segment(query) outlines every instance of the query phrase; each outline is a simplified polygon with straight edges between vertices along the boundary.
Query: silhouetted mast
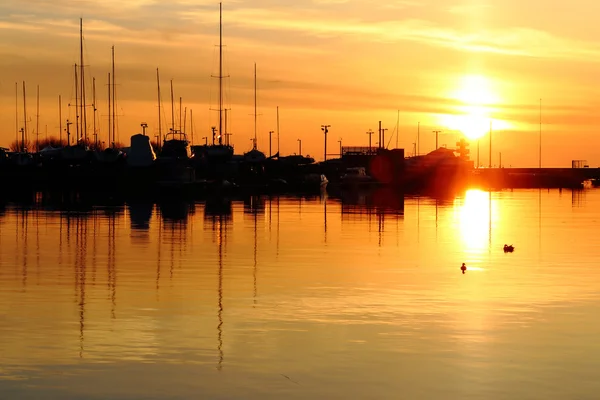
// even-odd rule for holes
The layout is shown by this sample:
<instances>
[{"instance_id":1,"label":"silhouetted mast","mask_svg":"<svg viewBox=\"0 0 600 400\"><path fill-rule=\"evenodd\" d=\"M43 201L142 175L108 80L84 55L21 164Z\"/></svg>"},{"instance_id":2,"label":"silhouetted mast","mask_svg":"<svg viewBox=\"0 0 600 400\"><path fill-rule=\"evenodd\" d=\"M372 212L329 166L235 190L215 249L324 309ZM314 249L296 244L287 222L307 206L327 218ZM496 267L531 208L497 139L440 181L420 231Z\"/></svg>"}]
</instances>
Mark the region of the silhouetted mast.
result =
<instances>
[{"instance_id":1,"label":"silhouetted mast","mask_svg":"<svg viewBox=\"0 0 600 400\"><path fill-rule=\"evenodd\" d=\"M157 79L158 97L158 126L159 140L162 140L162 132L161 111L161 96L160 85L159 70L157 67L156 74Z\"/></svg>"},{"instance_id":2,"label":"silhouetted mast","mask_svg":"<svg viewBox=\"0 0 600 400\"><path fill-rule=\"evenodd\" d=\"M18 147L19 135L19 125L18 118L19 120L18 114L19 116L18 109L18 82L15 82L15 119L16 137L16 141L15 143Z\"/></svg>"},{"instance_id":3,"label":"silhouetted mast","mask_svg":"<svg viewBox=\"0 0 600 400\"><path fill-rule=\"evenodd\" d=\"M79 114L79 86L77 64L75 64L74 67L75 92L75 99L76 103L75 107L76 111L76 144L79 140L80 123Z\"/></svg>"},{"instance_id":4,"label":"silhouetted mast","mask_svg":"<svg viewBox=\"0 0 600 400\"><path fill-rule=\"evenodd\" d=\"M81 104L81 113L82 117L81 124L81 132L84 139L87 139L87 122L86 102L85 89L84 66L83 42L82 17L80 20L80 76Z\"/></svg>"},{"instance_id":5,"label":"silhouetted mast","mask_svg":"<svg viewBox=\"0 0 600 400\"><path fill-rule=\"evenodd\" d=\"M26 94L25 81L23 81L23 97L24 117L24 127L22 137L22 152L26 151L25 150L25 144L27 133L27 121L26 100Z\"/></svg>"},{"instance_id":6,"label":"silhouetted mast","mask_svg":"<svg viewBox=\"0 0 600 400\"><path fill-rule=\"evenodd\" d=\"M111 107L111 74L109 71L108 76L108 143L111 148L111 142L112 130L111 119L112 119L111 112L112 108Z\"/></svg>"},{"instance_id":7,"label":"silhouetted mast","mask_svg":"<svg viewBox=\"0 0 600 400\"><path fill-rule=\"evenodd\" d=\"M257 149L257 80L256 63L254 63L254 140L253 149Z\"/></svg>"},{"instance_id":8,"label":"silhouetted mast","mask_svg":"<svg viewBox=\"0 0 600 400\"><path fill-rule=\"evenodd\" d=\"M278 105L276 109L277 113L277 150L278 158L280 155L280 140L279 121L279 108Z\"/></svg>"},{"instance_id":9,"label":"silhouetted mast","mask_svg":"<svg viewBox=\"0 0 600 400\"><path fill-rule=\"evenodd\" d=\"M174 104L173 85L173 80L171 79L170 83L171 101L172 116L171 131L174 131L175 126L174 117Z\"/></svg>"},{"instance_id":10,"label":"silhouetted mast","mask_svg":"<svg viewBox=\"0 0 600 400\"><path fill-rule=\"evenodd\" d=\"M222 69L223 65L222 46L222 3L219 3L220 14L219 17L219 145L223 144L222 143L223 131L222 132L223 126L222 114L223 106L223 89L222 80L223 76Z\"/></svg>"},{"instance_id":11,"label":"silhouetted mast","mask_svg":"<svg viewBox=\"0 0 600 400\"><path fill-rule=\"evenodd\" d=\"M96 110L97 112L96 105L96 90L95 77L93 77L92 84L92 94L93 100L92 98L93 104L92 102L93 112L93 133L95 144L96 149L97 151L98 135L97 137L96 126Z\"/></svg>"},{"instance_id":12,"label":"silhouetted mast","mask_svg":"<svg viewBox=\"0 0 600 400\"><path fill-rule=\"evenodd\" d=\"M115 63L114 58L115 60L114 44L111 48L111 53L112 75L112 141L113 147L115 143L116 127L115 121L116 117L116 98L115 75Z\"/></svg>"},{"instance_id":13,"label":"silhouetted mast","mask_svg":"<svg viewBox=\"0 0 600 400\"><path fill-rule=\"evenodd\" d=\"M39 85L37 85L37 89L36 106L36 151L40 152L39 151Z\"/></svg>"},{"instance_id":14,"label":"silhouetted mast","mask_svg":"<svg viewBox=\"0 0 600 400\"><path fill-rule=\"evenodd\" d=\"M62 145L62 108L61 95L58 96L59 112L59 141L61 147Z\"/></svg>"}]
</instances>

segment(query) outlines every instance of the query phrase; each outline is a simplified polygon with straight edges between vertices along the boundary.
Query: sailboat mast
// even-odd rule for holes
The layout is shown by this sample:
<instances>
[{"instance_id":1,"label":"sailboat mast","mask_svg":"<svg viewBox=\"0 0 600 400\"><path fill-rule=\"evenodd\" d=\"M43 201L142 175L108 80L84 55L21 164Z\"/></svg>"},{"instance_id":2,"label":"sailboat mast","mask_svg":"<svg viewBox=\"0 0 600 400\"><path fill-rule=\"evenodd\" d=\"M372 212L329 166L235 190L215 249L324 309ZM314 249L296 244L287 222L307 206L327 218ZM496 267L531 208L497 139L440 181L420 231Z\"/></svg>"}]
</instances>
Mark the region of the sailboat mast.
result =
<instances>
[{"instance_id":1,"label":"sailboat mast","mask_svg":"<svg viewBox=\"0 0 600 400\"><path fill-rule=\"evenodd\" d=\"M257 78L256 67L256 63L254 63L254 144L253 148L256 149L257 147Z\"/></svg>"},{"instance_id":2,"label":"sailboat mast","mask_svg":"<svg viewBox=\"0 0 600 400\"><path fill-rule=\"evenodd\" d=\"M63 147L62 146L62 108L61 95L58 96L59 114L59 146Z\"/></svg>"},{"instance_id":3,"label":"sailboat mast","mask_svg":"<svg viewBox=\"0 0 600 400\"><path fill-rule=\"evenodd\" d=\"M396 136L396 149L400 148L399 147L399 111L398 109L397 115L397 119Z\"/></svg>"},{"instance_id":4,"label":"sailboat mast","mask_svg":"<svg viewBox=\"0 0 600 400\"><path fill-rule=\"evenodd\" d=\"M116 97L115 74L115 63L114 58L115 60L114 44L111 49L111 65L112 73L111 77L112 81L112 134L112 141L113 145L115 144L116 128L115 120L116 116L115 109L116 111Z\"/></svg>"},{"instance_id":5,"label":"sailboat mast","mask_svg":"<svg viewBox=\"0 0 600 400\"><path fill-rule=\"evenodd\" d=\"M95 77L93 77L92 84L92 94L93 100L92 98L93 104L92 103L93 111L93 133L95 145L96 149L97 149L98 140L98 136L96 130L96 110L97 112L96 105L96 90Z\"/></svg>"},{"instance_id":6,"label":"sailboat mast","mask_svg":"<svg viewBox=\"0 0 600 400\"><path fill-rule=\"evenodd\" d=\"M81 125L82 129L81 130L85 143L87 143L87 119L86 104L85 88L84 67L83 44L82 18L80 18L80 78L81 82L80 86L81 90L81 112L82 118Z\"/></svg>"},{"instance_id":7,"label":"sailboat mast","mask_svg":"<svg viewBox=\"0 0 600 400\"><path fill-rule=\"evenodd\" d=\"M26 100L26 94L25 81L23 81L23 98L24 118L24 128L22 136L22 152L26 151L25 150L25 142L27 134L27 121Z\"/></svg>"},{"instance_id":8,"label":"sailboat mast","mask_svg":"<svg viewBox=\"0 0 600 400\"><path fill-rule=\"evenodd\" d=\"M183 123L182 116L182 97L180 97L179 106L179 131L182 132L182 121Z\"/></svg>"},{"instance_id":9,"label":"sailboat mast","mask_svg":"<svg viewBox=\"0 0 600 400\"><path fill-rule=\"evenodd\" d=\"M171 101L172 117L171 120L171 131L174 131L175 126L174 117L174 104L173 85L173 80L171 79L170 83Z\"/></svg>"},{"instance_id":10,"label":"sailboat mast","mask_svg":"<svg viewBox=\"0 0 600 400\"><path fill-rule=\"evenodd\" d=\"M161 98L160 85L159 70L157 67L156 74L157 79L158 97L158 125L159 141L162 140L162 131L161 110Z\"/></svg>"},{"instance_id":11,"label":"sailboat mast","mask_svg":"<svg viewBox=\"0 0 600 400\"><path fill-rule=\"evenodd\" d=\"M190 124L191 142L192 146L194 143L194 139L193 122L193 111L194 110L190 109Z\"/></svg>"},{"instance_id":12,"label":"sailboat mast","mask_svg":"<svg viewBox=\"0 0 600 400\"><path fill-rule=\"evenodd\" d=\"M36 106L36 151L40 152L39 151L39 85L37 85L37 89Z\"/></svg>"},{"instance_id":13,"label":"sailboat mast","mask_svg":"<svg viewBox=\"0 0 600 400\"><path fill-rule=\"evenodd\" d=\"M109 71L108 76L108 143L109 147L112 147L111 143L112 129L111 121L112 117L111 112L111 74Z\"/></svg>"},{"instance_id":14,"label":"sailboat mast","mask_svg":"<svg viewBox=\"0 0 600 400\"><path fill-rule=\"evenodd\" d=\"M15 121L16 137L16 141L15 143L18 147L19 133L19 123L18 102L18 82L15 82Z\"/></svg>"},{"instance_id":15,"label":"sailboat mast","mask_svg":"<svg viewBox=\"0 0 600 400\"><path fill-rule=\"evenodd\" d=\"M280 140L279 121L279 108L278 105L276 109L277 121L277 153L279 157L280 155Z\"/></svg>"},{"instance_id":16,"label":"sailboat mast","mask_svg":"<svg viewBox=\"0 0 600 400\"><path fill-rule=\"evenodd\" d=\"M220 14L219 17L219 144L222 145L223 130L222 132L223 126L222 114L223 110L223 87L222 82L223 76L222 69L223 65L222 46L222 3L219 3Z\"/></svg>"},{"instance_id":17,"label":"sailboat mast","mask_svg":"<svg viewBox=\"0 0 600 400\"><path fill-rule=\"evenodd\" d=\"M225 109L224 112L224 125L225 143L227 145L229 145L229 136L227 130L227 109Z\"/></svg>"},{"instance_id":18,"label":"sailboat mast","mask_svg":"<svg viewBox=\"0 0 600 400\"><path fill-rule=\"evenodd\" d=\"M79 111L79 88L77 64L74 65L75 95L76 99L75 97L76 106L75 104L76 114L76 144L79 140L79 130L80 126Z\"/></svg>"}]
</instances>

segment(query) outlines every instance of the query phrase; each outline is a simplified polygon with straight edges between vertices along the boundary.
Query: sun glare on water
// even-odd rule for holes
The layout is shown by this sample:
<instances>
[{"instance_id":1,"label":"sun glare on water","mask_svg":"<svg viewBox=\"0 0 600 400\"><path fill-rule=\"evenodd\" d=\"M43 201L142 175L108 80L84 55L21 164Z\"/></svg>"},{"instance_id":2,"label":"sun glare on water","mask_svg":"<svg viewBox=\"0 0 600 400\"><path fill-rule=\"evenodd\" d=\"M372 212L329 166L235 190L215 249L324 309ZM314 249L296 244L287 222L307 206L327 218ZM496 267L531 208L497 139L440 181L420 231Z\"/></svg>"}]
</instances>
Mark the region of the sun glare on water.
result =
<instances>
[{"instance_id":1,"label":"sun glare on water","mask_svg":"<svg viewBox=\"0 0 600 400\"><path fill-rule=\"evenodd\" d=\"M500 99L490 80L484 76L476 75L465 75L459 82L458 86L449 96L460 103L456 110L456 114L442 116L440 123L451 130L456 130L462 132L468 139L473 140L478 139L489 132L492 119L491 112L491 107L495 104L499 103ZM493 120L493 129L507 129L509 126L505 121Z\"/></svg>"}]
</instances>

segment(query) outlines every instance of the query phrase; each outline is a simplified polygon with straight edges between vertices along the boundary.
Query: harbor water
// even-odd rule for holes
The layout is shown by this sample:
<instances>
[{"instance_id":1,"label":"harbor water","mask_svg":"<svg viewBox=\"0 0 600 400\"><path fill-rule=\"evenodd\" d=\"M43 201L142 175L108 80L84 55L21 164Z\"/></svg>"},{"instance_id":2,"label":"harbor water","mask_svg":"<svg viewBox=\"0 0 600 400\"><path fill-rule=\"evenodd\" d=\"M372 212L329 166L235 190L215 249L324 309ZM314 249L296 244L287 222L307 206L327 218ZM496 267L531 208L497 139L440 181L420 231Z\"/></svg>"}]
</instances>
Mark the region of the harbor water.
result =
<instances>
[{"instance_id":1,"label":"harbor water","mask_svg":"<svg viewBox=\"0 0 600 400\"><path fill-rule=\"evenodd\" d=\"M564 399L596 399L600 390L597 372L600 368L600 283L598 227L600 220L600 189L578 191L537 189L493 192L471 190L440 198L405 196L386 192L363 195L296 197L254 197L149 203L89 202L76 198L56 200L40 194L23 201L0 204L0 399ZM504 253L503 244L515 245L514 253Z\"/></svg>"}]
</instances>

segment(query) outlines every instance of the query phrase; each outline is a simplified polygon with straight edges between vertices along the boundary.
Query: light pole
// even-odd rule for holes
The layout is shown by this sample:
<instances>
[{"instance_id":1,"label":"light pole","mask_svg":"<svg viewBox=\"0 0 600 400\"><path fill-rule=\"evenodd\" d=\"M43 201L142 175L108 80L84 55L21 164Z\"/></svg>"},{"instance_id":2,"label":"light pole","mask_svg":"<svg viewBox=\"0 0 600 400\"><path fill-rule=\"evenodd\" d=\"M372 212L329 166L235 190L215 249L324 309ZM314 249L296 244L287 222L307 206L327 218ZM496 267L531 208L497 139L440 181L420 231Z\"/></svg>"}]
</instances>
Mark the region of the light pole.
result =
<instances>
[{"instance_id":1,"label":"light pole","mask_svg":"<svg viewBox=\"0 0 600 400\"><path fill-rule=\"evenodd\" d=\"M365 133L368 135L369 135L369 153L370 151L372 140L372 136L374 133L370 128L369 131Z\"/></svg>"},{"instance_id":2,"label":"light pole","mask_svg":"<svg viewBox=\"0 0 600 400\"><path fill-rule=\"evenodd\" d=\"M328 127L329 129L330 125L321 125L321 128L324 133L324 161L326 161L327 153L327 139Z\"/></svg>"},{"instance_id":3,"label":"light pole","mask_svg":"<svg viewBox=\"0 0 600 400\"><path fill-rule=\"evenodd\" d=\"M342 156L342 138L341 138L337 141L339 142L340 154L340 159Z\"/></svg>"},{"instance_id":4,"label":"light pole","mask_svg":"<svg viewBox=\"0 0 600 400\"><path fill-rule=\"evenodd\" d=\"M302 141L301 139L297 139L297 140L299 144L299 153L297 154L302 155Z\"/></svg>"},{"instance_id":5,"label":"light pole","mask_svg":"<svg viewBox=\"0 0 600 400\"><path fill-rule=\"evenodd\" d=\"M269 157L273 156L272 155L272 145L271 147L272 139L272 133L273 135L274 131L269 131Z\"/></svg>"}]
</instances>

